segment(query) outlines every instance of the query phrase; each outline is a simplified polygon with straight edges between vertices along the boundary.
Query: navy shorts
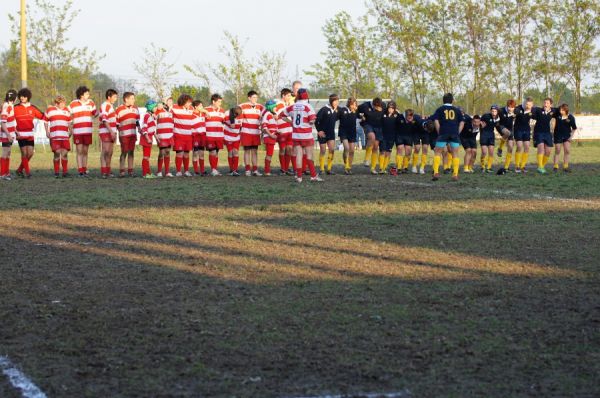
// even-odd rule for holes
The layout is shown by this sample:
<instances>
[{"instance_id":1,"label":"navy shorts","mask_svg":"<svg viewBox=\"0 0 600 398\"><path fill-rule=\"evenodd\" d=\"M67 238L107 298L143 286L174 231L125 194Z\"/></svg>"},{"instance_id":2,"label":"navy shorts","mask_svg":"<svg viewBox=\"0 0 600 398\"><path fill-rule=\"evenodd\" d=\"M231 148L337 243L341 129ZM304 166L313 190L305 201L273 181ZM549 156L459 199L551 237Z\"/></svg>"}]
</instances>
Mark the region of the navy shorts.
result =
<instances>
[{"instance_id":1,"label":"navy shorts","mask_svg":"<svg viewBox=\"0 0 600 398\"><path fill-rule=\"evenodd\" d=\"M533 136L534 143L534 147L536 147L541 144L543 144L547 146L548 147L553 147L554 145L552 134L548 132L543 132L541 133L534 133L534 138Z\"/></svg>"},{"instance_id":2,"label":"navy shorts","mask_svg":"<svg viewBox=\"0 0 600 398\"><path fill-rule=\"evenodd\" d=\"M554 140L554 144L562 144L570 140L571 137L569 133L569 135L556 135L555 133L554 137L553 142Z\"/></svg>"},{"instance_id":3,"label":"navy shorts","mask_svg":"<svg viewBox=\"0 0 600 398\"><path fill-rule=\"evenodd\" d=\"M381 127L374 127L373 126L372 131L375 135L376 140L379 141L383 141L384 137L383 136L383 131Z\"/></svg>"},{"instance_id":4,"label":"navy shorts","mask_svg":"<svg viewBox=\"0 0 600 398\"><path fill-rule=\"evenodd\" d=\"M395 141L396 145L401 146L399 145L412 146L413 144L413 140L412 136L408 136L398 135L397 137L396 135Z\"/></svg>"},{"instance_id":5,"label":"navy shorts","mask_svg":"<svg viewBox=\"0 0 600 398\"><path fill-rule=\"evenodd\" d=\"M27 147L34 147L34 140L18 140L18 144L20 148Z\"/></svg>"},{"instance_id":6,"label":"navy shorts","mask_svg":"<svg viewBox=\"0 0 600 398\"><path fill-rule=\"evenodd\" d=\"M480 145L483 146L494 146L495 144L495 137L494 133L485 133L480 135Z\"/></svg>"},{"instance_id":7,"label":"navy shorts","mask_svg":"<svg viewBox=\"0 0 600 398\"><path fill-rule=\"evenodd\" d=\"M355 143L357 140L357 135L356 131L353 133L348 133L343 131L339 131L338 134L340 141L342 141L346 140L350 143Z\"/></svg>"},{"instance_id":8,"label":"navy shorts","mask_svg":"<svg viewBox=\"0 0 600 398\"><path fill-rule=\"evenodd\" d=\"M412 135L413 145L429 145L430 143L430 137L429 133L423 132L424 133L419 133Z\"/></svg>"},{"instance_id":9,"label":"navy shorts","mask_svg":"<svg viewBox=\"0 0 600 398\"><path fill-rule=\"evenodd\" d=\"M476 149L477 147L477 142L475 137L465 138L461 137L461 143L464 149Z\"/></svg>"},{"instance_id":10,"label":"navy shorts","mask_svg":"<svg viewBox=\"0 0 600 398\"><path fill-rule=\"evenodd\" d=\"M395 142L393 139L385 139L381 141L379 146L380 152L391 152L394 146Z\"/></svg>"},{"instance_id":11,"label":"navy shorts","mask_svg":"<svg viewBox=\"0 0 600 398\"><path fill-rule=\"evenodd\" d=\"M528 130L515 131L514 135L516 141L530 141L531 139L531 132L528 128Z\"/></svg>"},{"instance_id":12,"label":"navy shorts","mask_svg":"<svg viewBox=\"0 0 600 398\"><path fill-rule=\"evenodd\" d=\"M335 132L326 132L326 133L325 137L321 137L317 136L319 144L325 144L329 141L335 141Z\"/></svg>"}]
</instances>

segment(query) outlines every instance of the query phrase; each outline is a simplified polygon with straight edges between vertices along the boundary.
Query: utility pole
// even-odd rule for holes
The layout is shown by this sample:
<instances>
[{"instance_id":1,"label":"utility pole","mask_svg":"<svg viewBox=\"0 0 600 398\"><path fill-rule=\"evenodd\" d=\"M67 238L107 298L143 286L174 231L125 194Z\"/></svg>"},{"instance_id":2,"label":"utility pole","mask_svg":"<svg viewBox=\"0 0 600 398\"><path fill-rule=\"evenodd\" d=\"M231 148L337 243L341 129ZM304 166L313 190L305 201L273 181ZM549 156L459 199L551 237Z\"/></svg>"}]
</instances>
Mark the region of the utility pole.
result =
<instances>
[{"instance_id":1,"label":"utility pole","mask_svg":"<svg viewBox=\"0 0 600 398\"><path fill-rule=\"evenodd\" d=\"M21 0L21 17L20 21L21 41L21 82L22 88L27 87L27 78L28 80L27 71L27 49L26 12L26 0Z\"/></svg>"}]
</instances>

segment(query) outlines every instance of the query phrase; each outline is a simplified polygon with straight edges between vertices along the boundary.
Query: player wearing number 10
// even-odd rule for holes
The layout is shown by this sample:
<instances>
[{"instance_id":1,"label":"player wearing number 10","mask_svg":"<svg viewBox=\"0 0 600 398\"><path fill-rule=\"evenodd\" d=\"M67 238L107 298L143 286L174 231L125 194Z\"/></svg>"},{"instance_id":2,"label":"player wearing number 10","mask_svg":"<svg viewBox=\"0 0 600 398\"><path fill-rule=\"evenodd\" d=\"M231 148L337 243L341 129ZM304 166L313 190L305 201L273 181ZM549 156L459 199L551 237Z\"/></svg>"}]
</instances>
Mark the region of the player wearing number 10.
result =
<instances>
[{"instance_id":1,"label":"player wearing number 10","mask_svg":"<svg viewBox=\"0 0 600 398\"><path fill-rule=\"evenodd\" d=\"M454 99L452 93L444 94L443 101L444 105L437 109L433 117L436 130L438 135L435 147L434 164L434 172L433 181L439 180L439 170L442 153L448 144L451 149L453 157L453 181L457 181L460 163L458 156L460 144L459 132L464 128L464 117L461 110L452 105Z\"/></svg>"}]
</instances>

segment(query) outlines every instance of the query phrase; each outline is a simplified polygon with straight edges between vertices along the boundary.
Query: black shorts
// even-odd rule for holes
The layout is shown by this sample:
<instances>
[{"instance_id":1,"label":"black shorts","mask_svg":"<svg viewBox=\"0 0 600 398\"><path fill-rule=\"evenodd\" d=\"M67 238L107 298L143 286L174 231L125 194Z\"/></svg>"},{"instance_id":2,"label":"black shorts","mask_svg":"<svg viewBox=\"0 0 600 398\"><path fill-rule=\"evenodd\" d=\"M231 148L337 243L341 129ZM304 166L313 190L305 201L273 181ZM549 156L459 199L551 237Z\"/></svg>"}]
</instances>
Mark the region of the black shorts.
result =
<instances>
[{"instance_id":1,"label":"black shorts","mask_svg":"<svg viewBox=\"0 0 600 398\"><path fill-rule=\"evenodd\" d=\"M477 148L477 144L476 137L461 137L461 143L464 149L475 149Z\"/></svg>"},{"instance_id":2,"label":"black shorts","mask_svg":"<svg viewBox=\"0 0 600 398\"><path fill-rule=\"evenodd\" d=\"M205 149L205 147L203 146L194 146L193 148L193 152L204 151Z\"/></svg>"},{"instance_id":3,"label":"black shorts","mask_svg":"<svg viewBox=\"0 0 600 398\"><path fill-rule=\"evenodd\" d=\"M381 141L379 146L380 152L391 152L394 146L395 141L392 139L387 139L385 138Z\"/></svg>"},{"instance_id":4,"label":"black shorts","mask_svg":"<svg viewBox=\"0 0 600 398\"><path fill-rule=\"evenodd\" d=\"M526 129L528 130L515 131L514 135L516 141L530 141L531 139L531 131L530 129Z\"/></svg>"},{"instance_id":5,"label":"black shorts","mask_svg":"<svg viewBox=\"0 0 600 398\"><path fill-rule=\"evenodd\" d=\"M20 148L27 147L34 147L34 140L18 140L18 143Z\"/></svg>"},{"instance_id":6,"label":"black shorts","mask_svg":"<svg viewBox=\"0 0 600 398\"><path fill-rule=\"evenodd\" d=\"M570 140L571 138L570 134L568 135L557 135L555 134L553 138L554 142L554 144L562 144Z\"/></svg>"},{"instance_id":7,"label":"black shorts","mask_svg":"<svg viewBox=\"0 0 600 398\"><path fill-rule=\"evenodd\" d=\"M430 143L430 137L429 133L424 132L422 133L418 133L413 135L412 140L413 138L413 145L429 145Z\"/></svg>"},{"instance_id":8,"label":"black shorts","mask_svg":"<svg viewBox=\"0 0 600 398\"><path fill-rule=\"evenodd\" d=\"M352 132L347 132L340 130L339 132L338 130L338 135L340 142L346 140L350 143L355 143L357 140L357 133L356 131Z\"/></svg>"},{"instance_id":9,"label":"black shorts","mask_svg":"<svg viewBox=\"0 0 600 398\"><path fill-rule=\"evenodd\" d=\"M258 146L244 146L244 148L243 146L244 150L258 150Z\"/></svg>"},{"instance_id":10,"label":"black shorts","mask_svg":"<svg viewBox=\"0 0 600 398\"><path fill-rule=\"evenodd\" d=\"M371 133L375 134L375 139L378 141L382 141L383 139L383 131L381 127L376 127L368 126L370 127L370 131L365 130L367 136L370 132Z\"/></svg>"},{"instance_id":11,"label":"black shorts","mask_svg":"<svg viewBox=\"0 0 600 398\"><path fill-rule=\"evenodd\" d=\"M402 145L407 146L412 146L413 144L413 140L412 136L406 136L398 135L400 136L396 136L396 140L395 141L398 146Z\"/></svg>"},{"instance_id":12,"label":"black shorts","mask_svg":"<svg viewBox=\"0 0 600 398\"><path fill-rule=\"evenodd\" d=\"M548 132L544 132L546 133L534 133L534 147L536 147L540 144L544 144L548 147L553 147L554 145L552 134Z\"/></svg>"},{"instance_id":13,"label":"black shorts","mask_svg":"<svg viewBox=\"0 0 600 398\"><path fill-rule=\"evenodd\" d=\"M480 145L483 146L495 146L495 137L494 133L485 133L480 135Z\"/></svg>"},{"instance_id":14,"label":"black shorts","mask_svg":"<svg viewBox=\"0 0 600 398\"><path fill-rule=\"evenodd\" d=\"M10 142L3 142L2 145L2 147L8 148L12 147L12 143Z\"/></svg>"},{"instance_id":15,"label":"black shorts","mask_svg":"<svg viewBox=\"0 0 600 398\"><path fill-rule=\"evenodd\" d=\"M325 144L329 141L335 141L335 132L326 132L325 137L323 137L317 136L317 137L319 144Z\"/></svg>"}]
</instances>

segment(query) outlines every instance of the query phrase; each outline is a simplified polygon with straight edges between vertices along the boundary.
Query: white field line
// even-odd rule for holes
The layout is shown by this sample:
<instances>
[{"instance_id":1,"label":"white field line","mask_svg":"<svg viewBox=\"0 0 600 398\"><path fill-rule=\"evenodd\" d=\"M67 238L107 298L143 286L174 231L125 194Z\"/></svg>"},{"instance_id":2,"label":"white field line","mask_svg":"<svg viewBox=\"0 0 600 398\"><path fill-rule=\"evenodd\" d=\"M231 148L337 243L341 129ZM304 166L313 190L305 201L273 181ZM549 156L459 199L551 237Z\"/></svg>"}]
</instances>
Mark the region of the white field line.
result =
<instances>
[{"instance_id":1,"label":"white field line","mask_svg":"<svg viewBox=\"0 0 600 398\"><path fill-rule=\"evenodd\" d=\"M464 187L462 189L506 196L514 196L527 199L533 199L564 202L569 203L592 204L596 205L600 202L589 200L557 197L550 195L545 195L533 193L525 193L508 190L489 189L478 187ZM441 186L433 183L427 183L407 181L399 181L400 184L409 186L430 187Z\"/></svg>"},{"instance_id":2,"label":"white field line","mask_svg":"<svg viewBox=\"0 0 600 398\"><path fill-rule=\"evenodd\" d=\"M24 398L48 398L28 377L15 367L15 365L6 357L0 355L0 369L5 376L6 376L13 387L20 390Z\"/></svg>"},{"instance_id":3,"label":"white field line","mask_svg":"<svg viewBox=\"0 0 600 398\"><path fill-rule=\"evenodd\" d=\"M387 393L360 393L352 394L330 395L311 396L299 397L293 397L296 398L356 398L404 398L412 396L409 390L403 390L403 391Z\"/></svg>"}]
</instances>

